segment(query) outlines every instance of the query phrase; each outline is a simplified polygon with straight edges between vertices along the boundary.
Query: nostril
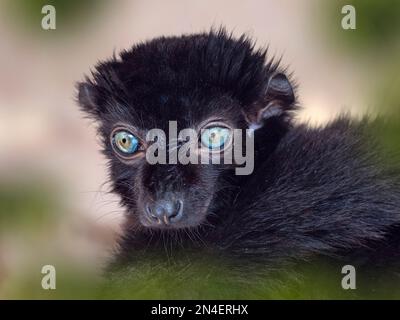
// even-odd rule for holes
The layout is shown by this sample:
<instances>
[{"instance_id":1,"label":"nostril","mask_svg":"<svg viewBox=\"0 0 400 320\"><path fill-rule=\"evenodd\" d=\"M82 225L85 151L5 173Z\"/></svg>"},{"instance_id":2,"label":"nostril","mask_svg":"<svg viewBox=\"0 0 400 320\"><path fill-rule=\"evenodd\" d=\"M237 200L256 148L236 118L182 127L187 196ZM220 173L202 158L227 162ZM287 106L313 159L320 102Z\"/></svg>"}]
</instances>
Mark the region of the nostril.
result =
<instances>
[{"instance_id":1,"label":"nostril","mask_svg":"<svg viewBox=\"0 0 400 320\"><path fill-rule=\"evenodd\" d=\"M152 208L148 203L145 207L146 212L147 216L151 221L160 223L160 219L159 218L154 212Z\"/></svg>"},{"instance_id":2,"label":"nostril","mask_svg":"<svg viewBox=\"0 0 400 320\"><path fill-rule=\"evenodd\" d=\"M175 202L175 204L173 213L169 216L169 220L172 222L176 222L176 221L180 220L183 214L183 201L179 200Z\"/></svg>"},{"instance_id":3,"label":"nostril","mask_svg":"<svg viewBox=\"0 0 400 320\"><path fill-rule=\"evenodd\" d=\"M145 207L146 212L149 216L152 215L152 209L149 204L146 204Z\"/></svg>"}]
</instances>

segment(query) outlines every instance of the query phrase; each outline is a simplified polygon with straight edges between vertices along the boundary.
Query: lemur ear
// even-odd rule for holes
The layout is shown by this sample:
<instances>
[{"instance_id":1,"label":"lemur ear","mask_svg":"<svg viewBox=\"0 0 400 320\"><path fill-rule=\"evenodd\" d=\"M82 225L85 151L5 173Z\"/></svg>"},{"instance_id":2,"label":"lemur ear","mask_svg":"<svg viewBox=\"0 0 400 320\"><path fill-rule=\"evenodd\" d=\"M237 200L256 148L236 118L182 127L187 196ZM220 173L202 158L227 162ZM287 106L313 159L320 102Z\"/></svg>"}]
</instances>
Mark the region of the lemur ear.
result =
<instances>
[{"instance_id":1,"label":"lemur ear","mask_svg":"<svg viewBox=\"0 0 400 320\"><path fill-rule=\"evenodd\" d=\"M77 85L77 100L83 111L92 116L99 116L101 112L100 109L98 102L98 93L96 87L91 83L87 81L88 82L79 82Z\"/></svg>"},{"instance_id":2,"label":"lemur ear","mask_svg":"<svg viewBox=\"0 0 400 320\"><path fill-rule=\"evenodd\" d=\"M293 87L286 75L282 73L275 73L270 78L266 87L264 96L252 106L246 116L250 126L257 128L262 126L264 121L270 118L282 115L286 112L292 109L295 101L295 95Z\"/></svg>"}]
</instances>

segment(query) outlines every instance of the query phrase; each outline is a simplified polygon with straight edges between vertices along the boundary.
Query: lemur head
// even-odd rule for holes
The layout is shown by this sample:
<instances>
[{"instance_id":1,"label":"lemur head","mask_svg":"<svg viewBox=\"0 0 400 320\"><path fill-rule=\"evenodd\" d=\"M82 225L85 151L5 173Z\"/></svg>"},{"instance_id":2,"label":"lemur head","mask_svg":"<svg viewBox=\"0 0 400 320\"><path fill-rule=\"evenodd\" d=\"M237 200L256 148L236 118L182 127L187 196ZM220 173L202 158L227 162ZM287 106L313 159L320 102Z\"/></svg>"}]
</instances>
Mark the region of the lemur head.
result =
<instances>
[{"instance_id":1,"label":"lemur head","mask_svg":"<svg viewBox=\"0 0 400 320\"><path fill-rule=\"evenodd\" d=\"M290 112L295 109L295 96L293 88L285 73L275 63L265 61L266 52L254 49L252 42L245 36L236 39L222 30L216 32L178 37L162 37L136 46L107 61L98 64L91 77L78 84L78 101L83 110L99 124L99 131L103 141L105 155L109 160L113 190L119 194L131 220L141 227L171 229L196 227L202 224L223 195L225 185L220 182L235 174L235 161L230 164L208 164L178 163L170 164L150 163L147 158L147 152L158 139L148 140L150 129L161 129L165 134L165 150L179 150L183 144L181 138L176 136L174 145L169 139L171 123L175 123L177 132L189 128L197 134L194 154L206 150L220 158L224 158L226 150L232 143L233 129L253 129L256 142L256 153L264 152L280 138L290 124Z\"/></svg>"}]
</instances>

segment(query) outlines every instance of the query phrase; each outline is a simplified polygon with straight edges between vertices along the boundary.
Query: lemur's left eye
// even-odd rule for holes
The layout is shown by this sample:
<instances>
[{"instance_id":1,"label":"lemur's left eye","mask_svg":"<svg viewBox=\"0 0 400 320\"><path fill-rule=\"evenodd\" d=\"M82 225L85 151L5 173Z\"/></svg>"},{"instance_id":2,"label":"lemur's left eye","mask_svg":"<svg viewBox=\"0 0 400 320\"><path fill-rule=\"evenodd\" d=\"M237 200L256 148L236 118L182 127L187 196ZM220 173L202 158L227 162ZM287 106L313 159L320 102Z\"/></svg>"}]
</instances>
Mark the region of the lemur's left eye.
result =
<instances>
[{"instance_id":1,"label":"lemur's left eye","mask_svg":"<svg viewBox=\"0 0 400 320\"><path fill-rule=\"evenodd\" d=\"M201 137L200 137L202 145L211 150L220 150L224 149L224 146L229 142L231 135L231 131L229 128L220 126L216 126L212 127L208 127L208 128L202 130Z\"/></svg>"},{"instance_id":2,"label":"lemur's left eye","mask_svg":"<svg viewBox=\"0 0 400 320\"><path fill-rule=\"evenodd\" d=\"M113 135L112 140L113 145L118 151L124 155L128 156L133 154L138 150L139 146L139 140L131 133L127 131L121 130L120 131L116 131Z\"/></svg>"}]
</instances>

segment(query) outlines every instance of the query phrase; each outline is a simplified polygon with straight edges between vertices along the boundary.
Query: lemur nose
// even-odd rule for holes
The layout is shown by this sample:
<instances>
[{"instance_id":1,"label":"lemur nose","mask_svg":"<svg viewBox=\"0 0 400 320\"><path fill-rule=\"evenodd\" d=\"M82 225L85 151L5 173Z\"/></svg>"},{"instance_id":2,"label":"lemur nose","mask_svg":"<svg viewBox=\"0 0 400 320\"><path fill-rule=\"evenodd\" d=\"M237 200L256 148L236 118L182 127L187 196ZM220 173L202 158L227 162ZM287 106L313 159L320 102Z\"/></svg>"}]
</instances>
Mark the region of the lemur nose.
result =
<instances>
[{"instance_id":1,"label":"lemur nose","mask_svg":"<svg viewBox=\"0 0 400 320\"><path fill-rule=\"evenodd\" d=\"M179 200L167 200L163 199L146 205L146 213L151 222L160 224L164 224L168 225L177 222L181 219L183 215L182 210L183 212L183 201Z\"/></svg>"}]
</instances>

